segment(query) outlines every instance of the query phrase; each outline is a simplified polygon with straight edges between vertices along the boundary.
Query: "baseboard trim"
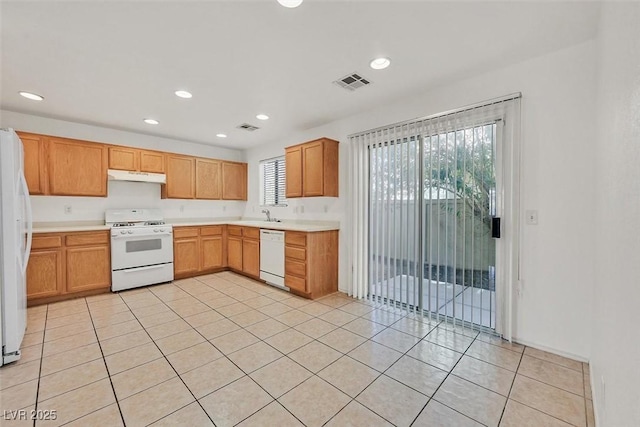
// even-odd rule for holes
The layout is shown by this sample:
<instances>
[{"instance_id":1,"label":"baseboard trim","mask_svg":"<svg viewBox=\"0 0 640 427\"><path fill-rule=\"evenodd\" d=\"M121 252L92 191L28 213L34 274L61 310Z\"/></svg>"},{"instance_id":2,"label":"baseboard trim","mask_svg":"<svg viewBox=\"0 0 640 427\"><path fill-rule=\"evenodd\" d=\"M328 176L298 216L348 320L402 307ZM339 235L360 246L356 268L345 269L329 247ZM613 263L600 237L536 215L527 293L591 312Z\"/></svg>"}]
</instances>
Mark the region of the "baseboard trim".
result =
<instances>
[{"instance_id":1,"label":"baseboard trim","mask_svg":"<svg viewBox=\"0 0 640 427\"><path fill-rule=\"evenodd\" d=\"M586 357L563 351L553 348L531 341L521 339L517 337L513 337L513 341L519 344L531 347L551 353L564 357L587 363L589 362L589 359Z\"/></svg>"}]
</instances>

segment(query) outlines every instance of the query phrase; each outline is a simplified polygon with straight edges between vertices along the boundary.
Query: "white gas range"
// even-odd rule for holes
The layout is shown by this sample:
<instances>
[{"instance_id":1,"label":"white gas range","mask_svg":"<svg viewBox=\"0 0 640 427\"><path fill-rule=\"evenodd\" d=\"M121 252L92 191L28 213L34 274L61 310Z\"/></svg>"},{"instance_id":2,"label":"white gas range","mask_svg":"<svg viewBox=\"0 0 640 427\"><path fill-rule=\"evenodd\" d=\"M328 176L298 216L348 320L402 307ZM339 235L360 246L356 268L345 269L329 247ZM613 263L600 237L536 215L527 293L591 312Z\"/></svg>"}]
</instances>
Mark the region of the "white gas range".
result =
<instances>
[{"instance_id":1,"label":"white gas range","mask_svg":"<svg viewBox=\"0 0 640 427\"><path fill-rule=\"evenodd\" d=\"M117 209L105 211L105 224L111 226L111 244L112 288L114 292L148 285L172 281L174 277L173 262L173 233L172 226L164 223L162 212L157 209Z\"/></svg>"}]
</instances>

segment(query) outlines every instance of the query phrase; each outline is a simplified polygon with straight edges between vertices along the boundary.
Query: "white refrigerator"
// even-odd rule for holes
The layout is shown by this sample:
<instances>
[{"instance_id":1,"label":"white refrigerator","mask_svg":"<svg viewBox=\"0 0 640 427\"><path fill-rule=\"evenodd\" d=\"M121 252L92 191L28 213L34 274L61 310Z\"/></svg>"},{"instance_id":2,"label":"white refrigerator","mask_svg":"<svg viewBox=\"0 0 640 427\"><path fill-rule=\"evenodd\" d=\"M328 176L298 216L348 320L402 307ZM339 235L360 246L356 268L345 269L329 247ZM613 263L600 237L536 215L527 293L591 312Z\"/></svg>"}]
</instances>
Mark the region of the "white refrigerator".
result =
<instances>
[{"instance_id":1,"label":"white refrigerator","mask_svg":"<svg viewBox=\"0 0 640 427\"><path fill-rule=\"evenodd\" d=\"M0 366L18 360L20 356L20 348L26 328L26 271L31 247L32 231L32 215L28 189L24 173L24 152L22 142L13 129L0 129L0 260L0 336L2 344L2 355L0 359Z\"/></svg>"}]
</instances>

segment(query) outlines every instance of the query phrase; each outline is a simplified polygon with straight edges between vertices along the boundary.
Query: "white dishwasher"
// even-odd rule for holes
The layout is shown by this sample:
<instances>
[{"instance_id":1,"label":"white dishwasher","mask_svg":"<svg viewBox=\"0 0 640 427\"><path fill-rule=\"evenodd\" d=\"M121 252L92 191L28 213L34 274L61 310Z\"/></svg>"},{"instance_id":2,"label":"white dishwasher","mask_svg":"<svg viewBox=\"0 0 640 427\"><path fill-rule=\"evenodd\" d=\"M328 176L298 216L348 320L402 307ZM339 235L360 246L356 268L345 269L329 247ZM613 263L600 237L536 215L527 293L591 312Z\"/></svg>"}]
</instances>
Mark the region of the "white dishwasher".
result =
<instances>
[{"instance_id":1,"label":"white dishwasher","mask_svg":"<svg viewBox=\"0 0 640 427\"><path fill-rule=\"evenodd\" d=\"M266 230L261 229L260 234L260 278L272 285L288 290L284 283L285 267L285 231Z\"/></svg>"}]
</instances>

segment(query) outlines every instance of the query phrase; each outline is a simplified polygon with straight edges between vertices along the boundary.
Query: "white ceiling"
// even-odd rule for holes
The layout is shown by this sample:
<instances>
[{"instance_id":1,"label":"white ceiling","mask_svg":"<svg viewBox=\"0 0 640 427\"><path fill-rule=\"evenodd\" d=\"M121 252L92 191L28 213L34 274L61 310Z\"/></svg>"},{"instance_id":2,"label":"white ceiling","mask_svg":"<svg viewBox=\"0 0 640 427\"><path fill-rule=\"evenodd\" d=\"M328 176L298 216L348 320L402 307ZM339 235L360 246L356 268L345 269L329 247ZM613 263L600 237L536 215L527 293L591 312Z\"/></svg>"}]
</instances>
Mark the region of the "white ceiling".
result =
<instances>
[{"instance_id":1,"label":"white ceiling","mask_svg":"<svg viewBox=\"0 0 640 427\"><path fill-rule=\"evenodd\" d=\"M594 38L600 5L590 2L512 2L345 1L307 0L297 9L284 9L274 0L247 1L231 0L200 2L92 2L6 2L1 3L2 70L0 100L3 109L241 149L282 138L289 133L313 127L443 84ZM333 80L357 71L374 83L351 93L332 84ZM387 70L373 71L367 64L376 56L389 56L393 63ZM28 101L17 94L21 89L45 95L44 102ZM263 128L251 133L234 128L245 121ZM195 94L191 100L177 98L172 92L183 88ZM152 126L142 123L144 117L158 118L160 125ZM254 117L262 111L272 117L264 123ZM224 140L214 137L220 132L230 135Z\"/></svg>"}]
</instances>

